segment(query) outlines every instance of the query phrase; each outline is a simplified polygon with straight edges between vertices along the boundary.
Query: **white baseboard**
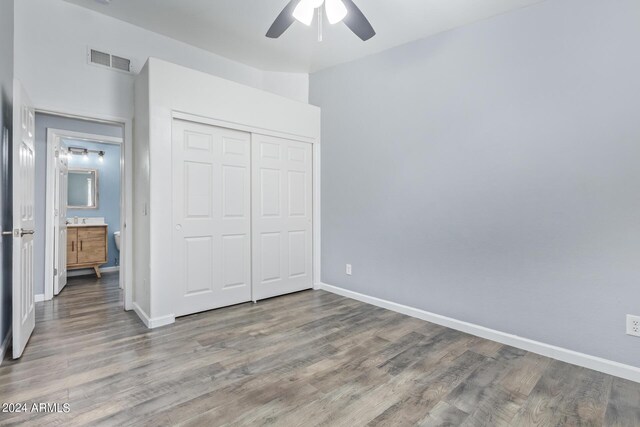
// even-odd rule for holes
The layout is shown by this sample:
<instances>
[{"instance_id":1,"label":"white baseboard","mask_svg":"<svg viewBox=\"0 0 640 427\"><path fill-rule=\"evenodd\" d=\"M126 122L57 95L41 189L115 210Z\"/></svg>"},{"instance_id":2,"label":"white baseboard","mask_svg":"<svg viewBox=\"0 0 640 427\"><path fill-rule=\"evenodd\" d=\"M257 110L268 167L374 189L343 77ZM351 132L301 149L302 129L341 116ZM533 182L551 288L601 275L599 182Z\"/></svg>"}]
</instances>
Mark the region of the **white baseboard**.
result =
<instances>
[{"instance_id":1,"label":"white baseboard","mask_svg":"<svg viewBox=\"0 0 640 427\"><path fill-rule=\"evenodd\" d=\"M12 331L11 327L10 327L0 346L0 365L1 365L7 352L10 345L12 335Z\"/></svg>"},{"instance_id":2,"label":"white baseboard","mask_svg":"<svg viewBox=\"0 0 640 427\"><path fill-rule=\"evenodd\" d=\"M601 358L517 336L481 326L432 313L419 309L370 296L327 284L321 282L320 289L363 302L443 326L538 354L558 360L640 383L640 368Z\"/></svg>"},{"instance_id":3,"label":"white baseboard","mask_svg":"<svg viewBox=\"0 0 640 427\"><path fill-rule=\"evenodd\" d=\"M35 294L34 297L35 302L40 302L45 301L45 295L43 294Z\"/></svg>"},{"instance_id":4,"label":"white baseboard","mask_svg":"<svg viewBox=\"0 0 640 427\"><path fill-rule=\"evenodd\" d=\"M154 318L150 318L144 310L135 302L133 302L133 310L147 327L147 328L151 329L175 323L175 315L170 315Z\"/></svg>"},{"instance_id":5,"label":"white baseboard","mask_svg":"<svg viewBox=\"0 0 640 427\"><path fill-rule=\"evenodd\" d=\"M67 277L75 277L79 276L95 274L95 272L92 267L88 269L86 269L72 270L67 272ZM116 272L120 270L120 266L111 266L113 267L109 267L99 268L100 273L107 273Z\"/></svg>"}]
</instances>

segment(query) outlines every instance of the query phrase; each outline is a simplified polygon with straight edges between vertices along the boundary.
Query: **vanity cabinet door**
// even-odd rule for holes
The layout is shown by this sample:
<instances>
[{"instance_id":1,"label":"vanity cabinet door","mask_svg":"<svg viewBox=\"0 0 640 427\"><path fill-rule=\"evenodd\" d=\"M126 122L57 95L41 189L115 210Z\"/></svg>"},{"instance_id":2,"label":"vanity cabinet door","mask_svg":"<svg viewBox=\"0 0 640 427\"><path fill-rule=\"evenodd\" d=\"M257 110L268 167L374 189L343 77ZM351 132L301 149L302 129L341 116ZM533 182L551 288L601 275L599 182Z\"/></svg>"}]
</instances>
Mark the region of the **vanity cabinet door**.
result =
<instances>
[{"instance_id":1,"label":"vanity cabinet door","mask_svg":"<svg viewBox=\"0 0 640 427\"><path fill-rule=\"evenodd\" d=\"M91 227L78 229L78 243L79 247L78 258L78 264L101 263L105 263L107 259L106 238L106 227Z\"/></svg>"},{"instance_id":2,"label":"vanity cabinet door","mask_svg":"<svg viewBox=\"0 0 640 427\"><path fill-rule=\"evenodd\" d=\"M72 228L68 228L67 233L67 265L77 264L78 260L78 249L77 238L78 236L77 229Z\"/></svg>"}]
</instances>

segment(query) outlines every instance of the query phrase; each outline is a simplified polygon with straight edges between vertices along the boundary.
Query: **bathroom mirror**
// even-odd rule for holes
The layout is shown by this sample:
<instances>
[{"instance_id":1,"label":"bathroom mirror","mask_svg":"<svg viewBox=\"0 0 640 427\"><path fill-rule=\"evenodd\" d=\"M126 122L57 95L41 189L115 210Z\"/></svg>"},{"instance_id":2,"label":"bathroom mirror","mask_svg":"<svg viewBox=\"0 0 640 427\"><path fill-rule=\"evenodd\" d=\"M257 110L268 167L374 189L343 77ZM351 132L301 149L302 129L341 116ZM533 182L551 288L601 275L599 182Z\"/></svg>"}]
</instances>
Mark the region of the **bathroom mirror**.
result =
<instances>
[{"instance_id":1,"label":"bathroom mirror","mask_svg":"<svg viewBox=\"0 0 640 427\"><path fill-rule=\"evenodd\" d=\"M69 169L68 174L68 208L73 209L98 209L98 171L94 169Z\"/></svg>"}]
</instances>

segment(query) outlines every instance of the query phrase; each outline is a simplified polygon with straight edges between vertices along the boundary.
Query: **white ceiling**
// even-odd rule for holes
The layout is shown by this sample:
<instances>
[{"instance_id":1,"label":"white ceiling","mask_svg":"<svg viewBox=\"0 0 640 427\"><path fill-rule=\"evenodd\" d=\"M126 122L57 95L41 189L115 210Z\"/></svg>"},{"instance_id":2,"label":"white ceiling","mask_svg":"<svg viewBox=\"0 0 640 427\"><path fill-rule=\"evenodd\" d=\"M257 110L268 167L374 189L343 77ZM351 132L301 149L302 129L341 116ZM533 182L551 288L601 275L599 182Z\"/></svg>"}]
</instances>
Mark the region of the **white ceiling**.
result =
<instances>
[{"instance_id":1,"label":"white ceiling","mask_svg":"<svg viewBox=\"0 0 640 427\"><path fill-rule=\"evenodd\" d=\"M289 0L114 0L107 6L95 0L65 0L207 50L233 60L265 70L297 72L311 72L376 53L402 44L533 4L545 0L354 0L377 30L377 36L366 42L362 42L341 23L334 26L325 25L324 42L318 43L317 38L316 22L309 28L297 22L279 39L268 39L264 35L271 24Z\"/></svg>"}]
</instances>

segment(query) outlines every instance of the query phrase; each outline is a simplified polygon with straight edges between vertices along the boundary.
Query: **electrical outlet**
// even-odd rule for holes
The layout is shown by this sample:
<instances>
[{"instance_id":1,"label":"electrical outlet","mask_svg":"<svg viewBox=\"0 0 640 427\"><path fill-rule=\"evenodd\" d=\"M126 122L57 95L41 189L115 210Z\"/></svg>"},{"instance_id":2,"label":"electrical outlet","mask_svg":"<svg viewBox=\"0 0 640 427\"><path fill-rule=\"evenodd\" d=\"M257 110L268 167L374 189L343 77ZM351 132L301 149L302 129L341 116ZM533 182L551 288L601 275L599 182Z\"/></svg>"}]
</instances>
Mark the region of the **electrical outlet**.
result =
<instances>
[{"instance_id":1,"label":"electrical outlet","mask_svg":"<svg viewBox=\"0 0 640 427\"><path fill-rule=\"evenodd\" d=\"M626 332L628 335L640 337L640 316L627 315L627 325Z\"/></svg>"},{"instance_id":2,"label":"electrical outlet","mask_svg":"<svg viewBox=\"0 0 640 427\"><path fill-rule=\"evenodd\" d=\"M346 274L348 275L352 275L352 265L350 264L346 264Z\"/></svg>"}]
</instances>

